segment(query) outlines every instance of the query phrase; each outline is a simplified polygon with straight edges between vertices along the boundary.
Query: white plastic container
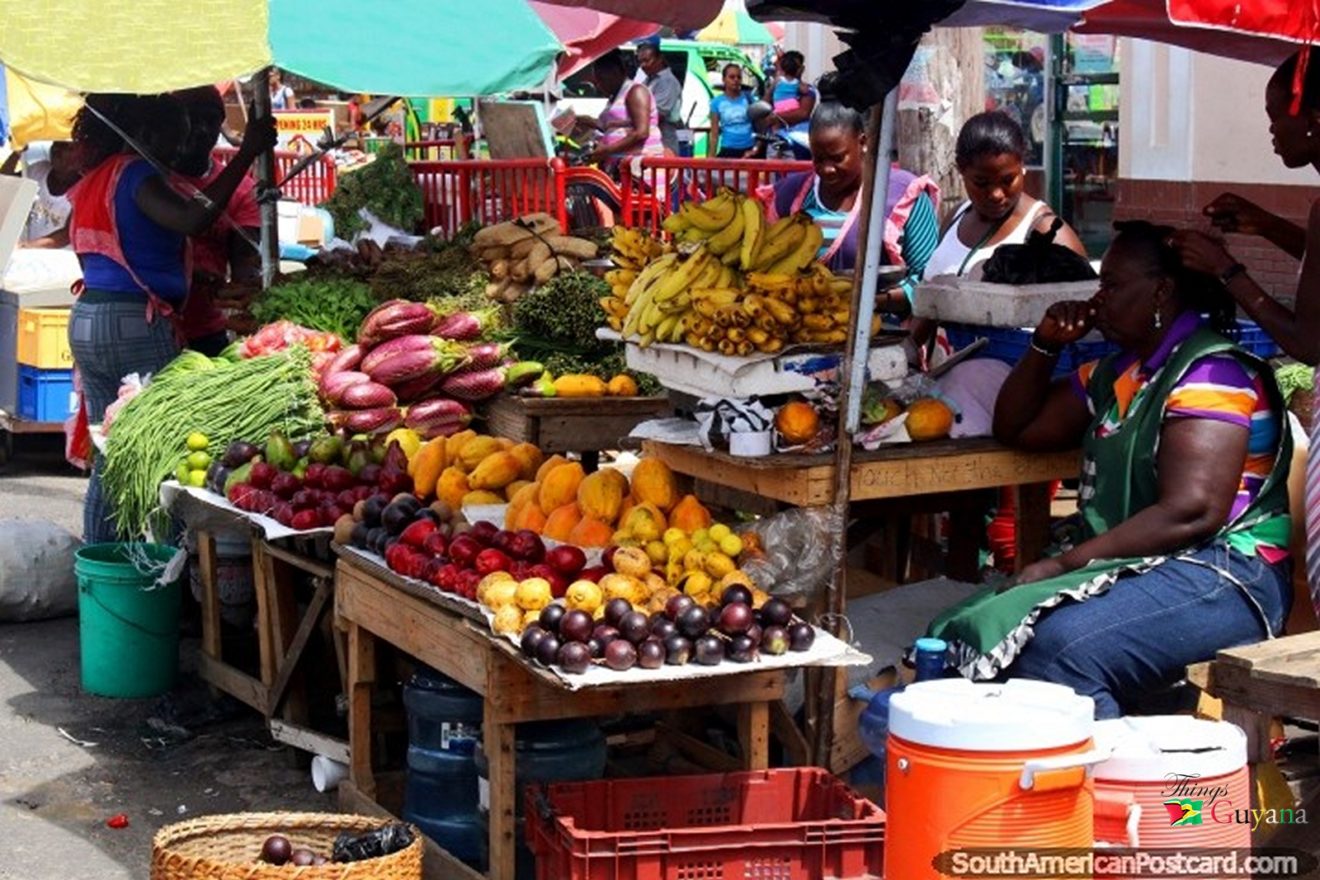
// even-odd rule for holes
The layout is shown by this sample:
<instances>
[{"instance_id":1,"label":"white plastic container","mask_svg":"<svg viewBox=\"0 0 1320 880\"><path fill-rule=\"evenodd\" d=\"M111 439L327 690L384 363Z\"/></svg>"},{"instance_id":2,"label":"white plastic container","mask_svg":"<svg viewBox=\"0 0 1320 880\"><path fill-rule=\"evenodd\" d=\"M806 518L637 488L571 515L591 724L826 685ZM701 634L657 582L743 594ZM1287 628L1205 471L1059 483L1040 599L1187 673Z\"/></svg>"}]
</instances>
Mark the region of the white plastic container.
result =
<instances>
[{"instance_id":1,"label":"white plastic container","mask_svg":"<svg viewBox=\"0 0 1320 880\"><path fill-rule=\"evenodd\" d=\"M1024 285L994 284L950 275L936 277L920 284L915 291L913 311L915 316L943 321L990 327L1016 328L1037 326L1051 304L1067 300L1090 300L1099 290L1099 280L1069 283Z\"/></svg>"}]
</instances>

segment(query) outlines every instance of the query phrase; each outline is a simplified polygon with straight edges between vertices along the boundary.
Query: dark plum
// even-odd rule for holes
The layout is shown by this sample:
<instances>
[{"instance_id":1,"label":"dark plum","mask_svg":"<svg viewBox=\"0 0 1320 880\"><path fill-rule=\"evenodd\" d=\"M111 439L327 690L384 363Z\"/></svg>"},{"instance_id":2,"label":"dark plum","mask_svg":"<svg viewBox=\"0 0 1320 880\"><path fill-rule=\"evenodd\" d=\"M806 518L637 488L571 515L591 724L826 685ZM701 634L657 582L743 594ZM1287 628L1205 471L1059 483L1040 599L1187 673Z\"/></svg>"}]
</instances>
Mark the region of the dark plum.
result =
<instances>
[{"instance_id":1,"label":"dark plum","mask_svg":"<svg viewBox=\"0 0 1320 880\"><path fill-rule=\"evenodd\" d=\"M523 632L520 641L521 649L524 655L533 659L536 655L536 648L539 643L547 634L546 630L535 624L528 626Z\"/></svg>"},{"instance_id":2,"label":"dark plum","mask_svg":"<svg viewBox=\"0 0 1320 880\"><path fill-rule=\"evenodd\" d=\"M603 648L613 641L621 637L619 631L614 627L610 625L602 623L598 623L592 631L591 638L600 642Z\"/></svg>"},{"instance_id":3,"label":"dark plum","mask_svg":"<svg viewBox=\"0 0 1320 880\"><path fill-rule=\"evenodd\" d=\"M662 618L653 622L650 629L651 635L656 637L663 641L672 636L677 634L677 627L675 623L667 618Z\"/></svg>"},{"instance_id":4,"label":"dark plum","mask_svg":"<svg viewBox=\"0 0 1320 880\"><path fill-rule=\"evenodd\" d=\"M671 597L666 603L664 613L672 621L676 621L682 612L694 605L695 601L692 597L682 593L680 593Z\"/></svg>"},{"instance_id":5,"label":"dark plum","mask_svg":"<svg viewBox=\"0 0 1320 880\"><path fill-rule=\"evenodd\" d=\"M726 606L733 603L737 603L751 606L753 599L751 591L745 586L741 584L731 584L722 591L720 599L721 604Z\"/></svg>"},{"instance_id":6,"label":"dark plum","mask_svg":"<svg viewBox=\"0 0 1320 880\"><path fill-rule=\"evenodd\" d=\"M578 642L585 643L591 638L594 626L591 616L587 612L575 609L565 613L560 620L558 631L562 640L568 642Z\"/></svg>"},{"instance_id":7,"label":"dark plum","mask_svg":"<svg viewBox=\"0 0 1320 880\"><path fill-rule=\"evenodd\" d=\"M659 639L652 637L641 642L637 647L637 664L643 669L659 669L665 664L666 652L664 645Z\"/></svg>"},{"instance_id":8,"label":"dark plum","mask_svg":"<svg viewBox=\"0 0 1320 880\"><path fill-rule=\"evenodd\" d=\"M539 622L542 628L550 632L559 633L561 622L566 613L564 606L556 603L551 603L543 608L539 616Z\"/></svg>"},{"instance_id":9,"label":"dark plum","mask_svg":"<svg viewBox=\"0 0 1320 880\"><path fill-rule=\"evenodd\" d=\"M650 633L649 621L644 613L637 611L628 611L616 625L622 637L635 645L647 638Z\"/></svg>"},{"instance_id":10,"label":"dark plum","mask_svg":"<svg viewBox=\"0 0 1320 880\"><path fill-rule=\"evenodd\" d=\"M757 657L757 643L746 634L732 636L725 649L725 655L731 661L737 663L750 663Z\"/></svg>"},{"instance_id":11,"label":"dark plum","mask_svg":"<svg viewBox=\"0 0 1320 880\"><path fill-rule=\"evenodd\" d=\"M714 635L707 634L695 639L693 652L695 662L701 665L710 666L718 665L724 657L724 649L722 640Z\"/></svg>"},{"instance_id":12,"label":"dark plum","mask_svg":"<svg viewBox=\"0 0 1320 880\"><path fill-rule=\"evenodd\" d=\"M773 626L786 627L792 619L792 609L786 602L777 598L770 598L765 603L759 611L766 627Z\"/></svg>"},{"instance_id":13,"label":"dark plum","mask_svg":"<svg viewBox=\"0 0 1320 880\"><path fill-rule=\"evenodd\" d=\"M691 661L693 654L693 645L692 641L680 635L674 635L665 640L666 660L667 665L685 665Z\"/></svg>"},{"instance_id":14,"label":"dark plum","mask_svg":"<svg viewBox=\"0 0 1320 880\"><path fill-rule=\"evenodd\" d=\"M603 620L609 625L617 628L624 615L632 611L632 605L627 599L619 598L615 598L606 603L603 615Z\"/></svg>"},{"instance_id":15,"label":"dark plum","mask_svg":"<svg viewBox=\"0 0 1320 880\"><path fill-rule=\"evenodd\" d=\"M292 854L292 845L286 837L277 834L267 838L263 844L260 855L261 860L273 865L283 865L288 862Z\"/></svg>"},{"instance_id":16,"label":"dark plum","mask_svg":"<svg viewBox=\"0 0 1320 880\"><path fill-rule=\"evenodd\" d=\"M609 668L615 671L626 671L636 665L638 658L637 649L629 641L619 638L605 646L604 659Z\"/></svg>"},{"instance_id":17,"label":"dark plum","mask_svg":"<svg viewBox=\"0 0 1320 880\"><path fill-rule=\"evenodd\" d=\"M717 625L721 632L731 636L746 633L754 623L754 616L750 605L734 602L724 606L719 615Z\"/></svg>"},{"instance_id":18,"label":"dark plum","mask_svg":"<svg viewBox=\"0 0 1320 880\"><path fill-rule=\"evenodd\" d=\"M551 633L547 633L540 640L536 646L536 658L539 663L546 666L553 665L557 659L561 644L557 636Z\"/></svg>"},{"instance_id":19,"label":"dark plum","mask_svg":"<svg viewBox=\"0 0 1320 880\"><path fill-rule=\"evenodd\" d=\"M815 631L810 625L804 622L799 622L791 625L788 629L789 644L790 650L799 652L809 650L815 642Z\"/></svg>"},{"instance_id":20,"label":"dark plum","mask_svg":"<svg viewBox=\"0 0 1320 880\"><path fill-rule=\"evenodd\" d=\"M789 641L787 632L783 626L769 626L764 629L760 642L760 650L769 655L782 655L789 649Z\"/></svg>"},{"instance_id":21,"label":"dark plum","mask_svg":"<svg viewBox=\"0 0 1320 880\"><path fill-rule=\"evenodd\" d=\"M558 655L558 665L568 674L582 674L586 672L592 659L590 650L585 644L578 642L567 642L560 647Z\"/></svg>"},{"instance_id":22,"label":"dark plum","mask_svg":"<svg viewBox=\"0 0 1320 880\"><path fill-rule=\"evenodd\" d=\"M710 627L711 622L709 613L701 606L693 605L682 612L676 622L679 633L687 638L694 639L704 635Z\"/></svg>"}]
</instances>

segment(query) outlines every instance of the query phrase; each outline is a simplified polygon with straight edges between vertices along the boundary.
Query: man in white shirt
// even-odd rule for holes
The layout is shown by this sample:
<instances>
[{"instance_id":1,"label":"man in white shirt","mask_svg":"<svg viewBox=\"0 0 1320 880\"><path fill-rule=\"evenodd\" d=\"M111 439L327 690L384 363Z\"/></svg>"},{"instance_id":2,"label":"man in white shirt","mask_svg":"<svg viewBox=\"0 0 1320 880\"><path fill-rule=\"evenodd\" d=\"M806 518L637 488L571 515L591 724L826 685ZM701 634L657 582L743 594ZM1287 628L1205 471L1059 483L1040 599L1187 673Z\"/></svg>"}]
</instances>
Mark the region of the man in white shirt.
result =
<instances>
[{"instance_id":1,"label":"man in white shirt","mask_svg":"<svg viewBox=\"0 0 1320 880\"><path fill-rule=\"evenodd\" d=\"M68 243L67 225L72 206L64 194L78 179L73 145L66 141L42 141L29 144L23 151L12 154L0 169L2 174L15 174L18 158L23 161L23 176L37 182L39 188L37 197L29 214L24 231L20 239L20 247L52 248L66 247Z\"/></svg>"},{"instance_id":2,"label":"man in white shirt","mask_svg":"<svg viewBox=\"0 0 1320 880\"><path fill-rule=\"evenodd\" d=\"M662 142L667 152L673 155L679 155L679 129L683 127L681 114L682 96L682 85L668 65L655 42L644 42L637 47L637 56L640 68L646 77L645 84L651 92L656 105Z\"/></svg>"}]
</instances>

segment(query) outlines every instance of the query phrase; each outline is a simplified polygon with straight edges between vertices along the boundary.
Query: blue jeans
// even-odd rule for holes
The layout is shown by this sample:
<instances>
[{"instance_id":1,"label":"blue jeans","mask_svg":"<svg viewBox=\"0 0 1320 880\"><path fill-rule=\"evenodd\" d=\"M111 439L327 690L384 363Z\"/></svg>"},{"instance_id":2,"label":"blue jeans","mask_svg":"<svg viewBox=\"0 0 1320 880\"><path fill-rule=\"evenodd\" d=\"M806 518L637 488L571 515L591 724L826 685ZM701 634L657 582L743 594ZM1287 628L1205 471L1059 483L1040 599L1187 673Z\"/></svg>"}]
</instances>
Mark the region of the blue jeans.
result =
<instances>
[{"instance_id":1,"label":"blue jeans","mask_svg":"<svg viewBox=\"0 0 1320 880\"><path fill-rule=\"evenodd\" d=\"M1287 561L1273 566L1260 558L1244 556L1218 541L1191 555L1230 573L1246 587L1250 600L1240 587L1208 568L1191 562L1170 561L1145 574L1124 576L1105 594L1081 603L1067 603L1047 612L1036 625L1034 637L1007 671L1007 676L1043 680L1062 684L1095 700L1097 719L1121 717L1122 705L1143 694L1159 690L1181 679L1187 665L1212 659L1220 649L1257 642L1281 631L1292 600L1291 566Z\"/></svg>"}]
</instances>

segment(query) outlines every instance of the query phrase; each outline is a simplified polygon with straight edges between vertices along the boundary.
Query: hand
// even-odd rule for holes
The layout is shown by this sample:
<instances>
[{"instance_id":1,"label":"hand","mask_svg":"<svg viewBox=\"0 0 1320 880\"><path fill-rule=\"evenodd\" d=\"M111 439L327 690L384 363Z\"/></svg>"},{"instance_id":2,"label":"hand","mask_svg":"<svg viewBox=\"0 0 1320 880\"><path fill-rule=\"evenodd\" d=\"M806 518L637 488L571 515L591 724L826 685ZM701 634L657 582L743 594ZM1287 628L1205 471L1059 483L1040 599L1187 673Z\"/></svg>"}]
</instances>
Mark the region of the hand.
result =
<instances>
[{"instance_id":1,"label":"hand","mask_svg":"<svg viewBox=\"0 0 1320 880\"><path fill-rule=\"evenodd\" d=\"M1173 233L1169 243L1178 254L1184 266L1190 270L1217 277L1237 262L1221 242L1203 233L1187 230Z\"/></svg>"},{"instance_id":2,"label":"hand","mask_svg":"<svg viewBox=\"0 0 1320 880\"><path fill-rule=\"evenodd\" d=\"M239 152L249 158L254 158L258 155L275 147L278 141L275 121L273 117L251 118L244 132Z\"/></svg>"},{"instance_id":3,"label":"hand","mask_svg":"<svg viewBox=\"0 0 1320 880\"><path fill-rule=\"evenodd\" d=\"M1018 586L1037 582L1061 575L1067 572L1068 568L1056 557L1041 560L1024 567L1010 583L1000 590L1010 589L1014 586Z\"/></svg>"},{"instance_id":4,"label":"hand","mask_svg":"<svg viewBox=\"0 0 1320 880\"><path fill-rule=\"evenodd\" d=\"M1091 301L1060 301L1050 306L1036 330L1036 337L1042 344L1060 348L1077 341L1087 334L1093 328L1096 312L1095 307Z\"/></svg>"},{"instance_id":5,"label":"hand","mask_svg":"<svg viewBox=\"0 0 1320 880\"><path fill-rule=\"evenodd\" d=\"M1233 233L1256 236L1264 235L1266 229L1275 217L1249 200L1232 193L1223 193L1204 208L1203 212L1217 229L1225 233Z\"/></svg>"}]
</instances>

